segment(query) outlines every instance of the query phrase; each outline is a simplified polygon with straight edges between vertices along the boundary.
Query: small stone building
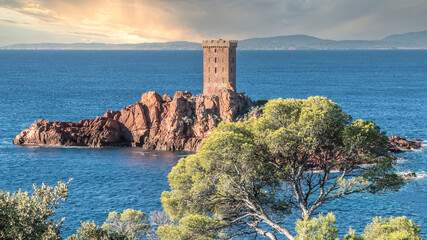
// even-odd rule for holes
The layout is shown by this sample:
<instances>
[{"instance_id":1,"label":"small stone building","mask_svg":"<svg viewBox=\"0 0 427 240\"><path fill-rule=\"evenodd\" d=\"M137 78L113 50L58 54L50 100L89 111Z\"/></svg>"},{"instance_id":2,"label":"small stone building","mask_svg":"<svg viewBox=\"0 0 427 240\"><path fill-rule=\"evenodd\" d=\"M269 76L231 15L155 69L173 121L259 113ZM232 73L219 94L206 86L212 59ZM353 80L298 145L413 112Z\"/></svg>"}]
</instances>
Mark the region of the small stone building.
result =
<instances>
[{"instance_id":1,"label":"small stone building","mask_svg":"<svg viewBox=\"0 0 427 240\"><path fill-rule=\"evenodd\" d=\"M221 40L206 40L202 41L203 51L203 77L204 75L203 94L206 95L217 95L221 89L231 89L236 92L236 54L237 40Z\"/></svg>"}]
</instances>

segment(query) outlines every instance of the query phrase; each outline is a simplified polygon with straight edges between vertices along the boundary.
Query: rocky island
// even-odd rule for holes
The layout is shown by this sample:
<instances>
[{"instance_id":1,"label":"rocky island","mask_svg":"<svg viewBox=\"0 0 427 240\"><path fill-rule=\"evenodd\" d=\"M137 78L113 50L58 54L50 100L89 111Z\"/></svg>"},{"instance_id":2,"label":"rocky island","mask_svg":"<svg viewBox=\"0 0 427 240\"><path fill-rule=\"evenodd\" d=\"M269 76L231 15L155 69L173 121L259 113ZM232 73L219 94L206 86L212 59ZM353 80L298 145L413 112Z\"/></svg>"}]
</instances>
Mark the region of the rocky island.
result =
<instances>
[{"instance_id":1,"label":"rocky island","mask_svg":"<svg viewBox=\"0 0 427 240\"><path fill-rule=\"evenodd\" d=\"M104 115L94 119L82 120L78 122L56 122L44 120L39 120L32 124L30 128L24 130L12 140L14 144L26 145L86 146L91 147L114 146L136 146L146 149L169 150L183 150L196 151L202 140L210 135L220 121L235 121L253 106L253 102L242 94L238 94L230 90L221 90L217 96L209 95L201 95L197 97L188 92L177 91L173 98L165 94L163 97L152 91L143 94L140 101L119 111L107 111Z\"/></svg>"}]
</instances>

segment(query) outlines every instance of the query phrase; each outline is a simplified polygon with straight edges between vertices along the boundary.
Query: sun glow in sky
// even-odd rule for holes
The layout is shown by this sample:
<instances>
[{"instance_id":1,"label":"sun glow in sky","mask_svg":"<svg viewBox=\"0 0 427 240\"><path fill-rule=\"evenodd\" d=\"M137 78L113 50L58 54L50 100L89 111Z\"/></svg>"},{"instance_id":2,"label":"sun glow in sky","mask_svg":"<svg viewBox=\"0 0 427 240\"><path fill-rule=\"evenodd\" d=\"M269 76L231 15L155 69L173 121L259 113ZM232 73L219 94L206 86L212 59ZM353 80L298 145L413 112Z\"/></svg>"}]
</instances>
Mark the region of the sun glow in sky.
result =
<instances>
[{"instance_id":1,"label":"sun glow in sky","mask_svg":"<svg viewBox=\"0 0 427 240\"><path fill-rule=\"evenodd\" d=\"M288 0L0 0L0 46L9 44L26 43L58 42L62 43L83 42L130 43L176 41L200 41L204 39L240 39L283 35L304 34L330 39L380 39L390 34L414 31L422 31L427 29L427 0L421 0Z\"/></svg>"}]
</instances>

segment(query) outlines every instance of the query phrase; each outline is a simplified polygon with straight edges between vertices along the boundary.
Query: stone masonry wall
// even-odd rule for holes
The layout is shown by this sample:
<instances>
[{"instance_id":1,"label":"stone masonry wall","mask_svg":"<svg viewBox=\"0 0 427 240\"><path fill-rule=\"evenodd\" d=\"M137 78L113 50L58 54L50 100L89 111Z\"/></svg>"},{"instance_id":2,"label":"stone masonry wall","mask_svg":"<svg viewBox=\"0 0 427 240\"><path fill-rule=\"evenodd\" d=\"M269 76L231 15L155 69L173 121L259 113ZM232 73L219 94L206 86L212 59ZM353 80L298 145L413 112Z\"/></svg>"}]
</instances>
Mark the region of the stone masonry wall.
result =
<instances>
[{"instance_id":1,"label":"stone masonry wall","mask_svg":"<svg viewBox=\"0 0 427 240\"><path fill-rule=\"evenodd\" d=\"M206 40L202 42L203 48L203 56L204 80L203 95L218 95L221 89L230 89L236 92L236 53L237 41L229 40L231 41L221 40Z\"/></svg>"}]
</instances>

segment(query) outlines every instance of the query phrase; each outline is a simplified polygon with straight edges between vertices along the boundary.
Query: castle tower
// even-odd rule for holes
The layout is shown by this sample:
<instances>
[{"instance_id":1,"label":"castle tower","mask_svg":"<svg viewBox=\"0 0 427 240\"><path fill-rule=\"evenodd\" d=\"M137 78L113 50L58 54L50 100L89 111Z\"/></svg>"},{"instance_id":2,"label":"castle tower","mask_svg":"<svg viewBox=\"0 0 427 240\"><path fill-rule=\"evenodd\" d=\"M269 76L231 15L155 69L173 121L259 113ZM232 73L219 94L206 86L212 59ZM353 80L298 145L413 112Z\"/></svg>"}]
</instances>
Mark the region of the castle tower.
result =
<instances>
[{"instance_id":1,"label":"castle tower","mask_svg":"<svg viewBox=\"0 0 427 240\"><path fill-rule=\"evenodd\" d=\"M234 91L236 91L236 54L237 40L221 40L206 40L202 41L203 51L203 77L204 75L203 94L206 95L217 95L221 89L225 89L230 88Z\"/></svg>"}]
</instances>

